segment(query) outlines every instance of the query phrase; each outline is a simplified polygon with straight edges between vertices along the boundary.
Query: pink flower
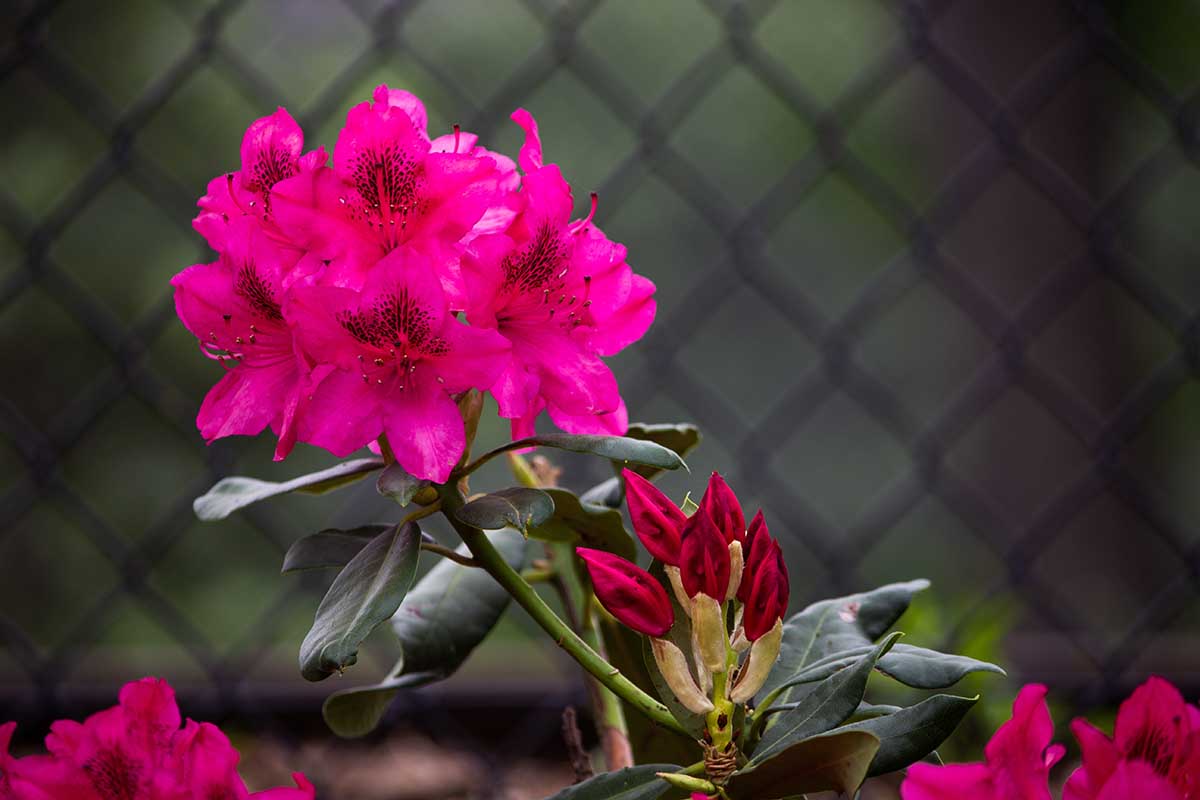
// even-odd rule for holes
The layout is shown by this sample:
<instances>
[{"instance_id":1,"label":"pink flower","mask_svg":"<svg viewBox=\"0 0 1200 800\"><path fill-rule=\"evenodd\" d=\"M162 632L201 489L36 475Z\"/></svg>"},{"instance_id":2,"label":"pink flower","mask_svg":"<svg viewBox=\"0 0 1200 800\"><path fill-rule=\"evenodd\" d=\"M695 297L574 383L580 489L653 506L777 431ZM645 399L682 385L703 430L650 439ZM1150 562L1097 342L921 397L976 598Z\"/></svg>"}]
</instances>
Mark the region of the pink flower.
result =
<instances>
[{"instance_id":1,"label":"pink flower","mask_svg":"<svg viewBox=\"0 0 1200 800\"><path fill-rule=\"evenodd\" d=\"M1051 800L1048 778L1050 768L1063 757L1065 750L1061 745L1050 745L1054 727L1044 701L1046 686L1031 684L1022 689L1014 702L1013 717L998 730L986 747L986 763L939 766L919 762L910 766L900 791L904 800Z\"/></svg>"},{"instance_id":2,"label":"pink flower","mask_svg":"<svg viewBox=\"0 0 1200 800\"><path fill-rule=\"evenodd\" d=\"M743 585L750 587L746 595L743 623L747 639L752 642L767 634L786 613L789 600L790 586L787 568L778 541L772 539L759 549L760 554L755 562L745 566L739 591ZM769 538L764 525L760 535L765 540Z\"/></svg>"},{"instance_id":3,"label":"pink flower","mask_svg":"<svg viewBox=\"0 0 1200 800\"><path fill-rule=\"evenodd\" d=\"M209 184L207 194L197 202L202 211L193 222L194 228L201 233L215 250L225 250L226 223L243 216L251 216L262 222L270 222L274 187L280 182L300 174L311 173L326 164L328 156L322 147L303 155L303 131L285 109L279 108L276 112L251 124L245 133L241 148L241 169L213 179Z\"/></svg>"},{"instance_id":4,"label":"pink flower","mask_svg":"<svg viewBox=\"0 0 1200 800\"><path fill-rule=\"evenodd\" d=\"M664 587L647 572L636 565L608 552L587 548L577 548L576 552L584 561L591 577L597 598L610 613L626 626L647 636L662 637L670 630L674 622L674 612Z\"/></svg>"},{"instance_id":5,"label":"pink flower","mask_svg":"<svg viewBox=\"0 0 1200 800\"><path fill-rule=\"evenodd\" d=\"M680 550L681 532L688 518L676 504L648 480L630 469L625 469L621 472L625 482L626 499L634 530L651 556L667 565L678 566Z\"/></svg>"},{"instance_id":6,"label":"pink flower","mask_svg":"<svg viewBox=\"0 0 1200 800\"><path fill-rule=\"evenodd\" d=\"M180 730L181 719L172 688L163 680L148 678L127 684L120 693L118 706L96 713L82 723L66 720L55 722L45 742L50 754L15 759L6 754L13 724L0 727L0 795L20 800L192 800L198 798L281 800L311 800L316 796L313 787L299 772L293 775L298 788L278 788L250 795L236 771L239 755L216 726L188 720Z\"/></svg>"},{"instance_id":7,"label":"pink flower","mask_svg":"<svg viewBox=\"0 0 1200 800\"><path fill-rule=\"evenodd\" d=\"M206 396L197 418L197 425L206 442L232 435L256 435L269 425L280 435L275 460L283 459L294 446L296 415L309 382L309 371L294 350L292 333L282 314L285 287L297 270L297 253L277 246L252 218L239 218L226 226L224 249L218 262L192 266L172 278L177 314L191 333L199 340L202 353L222 364L228 371Z\"/></svg>"},{"instance_id":8,"label":"pink flower","mask_svg":"<svg viewBox=\"0 0 1200 800\"><path fill-rule=\"evenodd\" d=\"M627 421L615 378L600 357L615 354L643 335L655 316L654 285L628 267L625 248L607 239L591 222L596 206L586 219L571 222L572 192L556 164L544 165L536 123L528 112L520 108L511 116L527 133L518 161L524 173L521 192L523 209L506 233L476 238L463 257L462 270L468 293L467 312L471 324L496 329L512 343L511 359L493 389L502 416L513 420L513 438L531 435L535 417L545 408L559 427L573 433L624 433Z\"/></svg>"},{"instance_id":9,"label":"pink flower","mask_svg":"<svg viewBox=\"0 0 1200 800\"><path fill-rule=\"evenodd\" d=\"M331 262L327 281L358 289L377 260L406 243L427 253L456 309L461 307L462 286L458 275L459 244L481 234L503 230L514 215L511 196L520 181L510 160L475 145L475 135L457 134L430 141L424 107L414 95L382 85L375 89L372 101L351 108L334 150L333 166L291 178L273 190L273 210L277 224L293 243Z\"/></svg>"},{"instance_id":10,"label":"pink flower","mask_svg":"<svg viewBox=\"0 0 1200 800\"><path fill-rule=\"evenodd\" d=\"M1076 719L1072 724L1072 730L1081 746L1083 765L1070 776L1064 791L1064 800L1096 800L1110 797L1176 797L1182 800L1200 799L1200 708L1186 703L1175 687L1162 678L1152 677L1120 705L1112 739L1083 719ZM1120 795L1112 788L1116 783L1133 785L1135 781L1151 782L1151 776L1172 787L1171 794L1139 793Z\"/></svg>"},{"instance_id":11,"label":"pink flower","mask_svg":"<svg viewBox=\"0 0 1200 800\"><path fill-rule=\"evenodd\" d=\"M420 478L444 482L464 451L465 427L453 396L472 388L485 389L494 383L510 345L495 331L467 327L450 313L439 279L426 257L406 248L393 251L373 267L361 292L330 286L306 286L293 289L293 302L284 310L303 352L314 361L335 368L313 391L309 406L299 422L299 439L345 456L386 434L402 468Z\"/></svg>"}]
</instances>

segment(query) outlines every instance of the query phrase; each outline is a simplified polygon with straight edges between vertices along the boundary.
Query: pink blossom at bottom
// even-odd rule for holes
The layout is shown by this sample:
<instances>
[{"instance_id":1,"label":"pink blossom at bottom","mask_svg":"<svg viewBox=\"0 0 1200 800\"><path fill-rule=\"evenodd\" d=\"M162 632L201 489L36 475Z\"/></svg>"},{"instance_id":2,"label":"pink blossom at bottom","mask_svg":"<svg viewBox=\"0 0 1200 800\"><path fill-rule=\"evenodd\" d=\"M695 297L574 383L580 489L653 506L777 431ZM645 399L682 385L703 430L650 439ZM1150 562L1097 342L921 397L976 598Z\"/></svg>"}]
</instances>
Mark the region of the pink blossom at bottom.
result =
<instances>
[{"instance_id":1,"label":"pink blossom at bottom","mask_svg":"<svg viewBox=\"0 0 1200 800\"><path fill-rule=\"evenodd\" d=\"M924 763L912 764L901 788L902 800L1051 800L1048 779L1050 768L1063 757L1065 750L1061 745L1052 745L1053 724L1044 701L1047 691L1045 686L1033 684L1023 687L1014 703L1013 717L998 730L986 747L984 763L940 766Z\"/></svg>"},{"instance_id":2,"label":"pink blossom at bottom","mask_svg":"<svg viewBox=\"0 0 1200 800\"><path fill-rule=\"evenodd\" d=\"M53 723L45 744L50 754L13 758L7 751L16 724L0 725L0 800L248 800L313 800L316 791L300 772L292 774L297 788L282 787L250 794L236 771L239 755L224 734L214 725L187 720L183 725L173 690L163 679L145 678L125 685L120 692L118 705L94 714L82 722L63 720Z\"/></svg>"}]
</instances>

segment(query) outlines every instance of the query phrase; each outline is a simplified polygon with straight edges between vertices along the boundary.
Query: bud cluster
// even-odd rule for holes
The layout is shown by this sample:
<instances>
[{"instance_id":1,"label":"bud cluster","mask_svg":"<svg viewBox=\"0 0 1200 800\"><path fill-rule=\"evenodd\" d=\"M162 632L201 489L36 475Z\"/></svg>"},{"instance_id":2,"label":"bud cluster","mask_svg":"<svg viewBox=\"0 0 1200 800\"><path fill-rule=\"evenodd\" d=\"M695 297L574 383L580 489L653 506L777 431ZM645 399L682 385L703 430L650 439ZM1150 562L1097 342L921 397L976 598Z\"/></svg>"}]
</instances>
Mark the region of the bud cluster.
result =
<instances>
[{"instance_id":1,"label":"bud cluster","mask_svg":"<svg viewBox=\"0 0 1200 800\"><path fill-rule=\"evenodd\" d=\"M661 674L682 705L696 714L710 714L721 707L746 703L761 688L777 658L782 636L782 618L788 603L789 586L787 570L778 541L771 537L760 510L747 526L739 500L719 474L713 473L696 512L690 517L644 477L628 469L623 472L628 506L635 532L651 555L662 564L676 601L673 605L662 583L644 569L610 553L580 547L578 551L588 567L598 600L621 623L651 638L651 648ZM693 669L683 651L668 636L676 622L675 606L679 607L690 623Z\"/></svg>"}]
</instances>

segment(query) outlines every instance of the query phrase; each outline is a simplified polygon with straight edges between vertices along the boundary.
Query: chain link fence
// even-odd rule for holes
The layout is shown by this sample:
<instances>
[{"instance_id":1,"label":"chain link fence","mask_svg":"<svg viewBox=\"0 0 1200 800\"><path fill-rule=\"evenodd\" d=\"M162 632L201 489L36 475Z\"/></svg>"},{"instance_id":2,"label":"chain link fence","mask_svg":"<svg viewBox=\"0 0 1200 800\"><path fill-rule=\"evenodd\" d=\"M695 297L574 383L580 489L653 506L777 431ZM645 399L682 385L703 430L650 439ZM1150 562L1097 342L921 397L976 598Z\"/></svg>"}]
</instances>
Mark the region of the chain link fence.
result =
<instances>
[{"instance_id":1,"label":"chain link fence","mask_svg":"<svg viewBox=\"0 0 1200 800\"><path fill-rule=\"evenodd\" d=\"M16 2L5 7L0 56L0 334L5 345L0 434L0 716L40 721L109 702L121 680L152 671L174 680L192 716L234 717L288 736L295 716L311 720L328 687L303 684L293 660L326 577L278 577L279 555L300 534L388 510L363 486L327 498L282 500L203 527L192 519L191 499L228 472L285 477L330 463L311 449L273 466L265 442L224 441L206 449L193 428L196 408L215 376L175 319L167 279L179 268L211 257L188 225L206 181L233 165L245 124L285 104L315 142L331 147L346 109L383 81L424 97L434 131L455 123L513 154L520 137L506 115L523 105L539 117L547 150L583 196L599 190L599 222L659 287L659 318L647 339L614 361L633 419L696 422L707 437L671 490L697 489L711 468L763 507L789 555L796 604L923 574L936 582L911 623L930 643L1003 662L1018 680L1047 680L1071 704L1112 703L1151 670L1200 695L1200 492L1200 316L1200 12L1186 2L786 0L334 2L270 0L125 0L116 3ZM480 735L476 710L491 703L507 744L474 750L501 793L508 764L557 740L557 707L580 697L570 664L531 642L527 620L513 613L473 667L444 687L407 696L393 717L457 743ZM358 670L364 683L390 664L384 642ZM601 473L572 461L567 482L581 486ZM508 680L503 709L483 680Z\"/></svg>"}]
</instances>

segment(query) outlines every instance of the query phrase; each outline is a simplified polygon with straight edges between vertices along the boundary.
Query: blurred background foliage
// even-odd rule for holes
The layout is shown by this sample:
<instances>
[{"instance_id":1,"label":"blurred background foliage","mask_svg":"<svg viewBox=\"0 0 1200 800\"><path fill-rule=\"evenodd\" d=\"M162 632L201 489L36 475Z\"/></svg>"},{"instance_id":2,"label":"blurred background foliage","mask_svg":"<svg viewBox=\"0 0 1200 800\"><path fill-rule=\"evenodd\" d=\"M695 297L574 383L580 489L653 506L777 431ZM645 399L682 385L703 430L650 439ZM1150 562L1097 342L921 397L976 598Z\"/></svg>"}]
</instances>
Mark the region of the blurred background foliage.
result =
<instances>
[{"instance_id":1,"label":"blurred background foliage","mask_svg":"<svg viewBox=\"0 0 1200 800\"><path fill-rule=\"evenodd\" d=\"M591 189L600 191L599 223L659 287L659 321L645 341L613 360L635 420L698 423L706 437L686 474L662 481L679 498L717 468L785 543L796 609L822 597L924 575L935 583L902 623L912 642L958 650L1008 666L1011 679L971 682L987 701L948 750L965 756L1005 714L1015 685L1033 679L1052 684L1066 720L1071 710L1111 702L1152 670L1200 693L1200 502L1194 481L1200 467L1198 136L1200 12L1193 2L730 0L436 0L390 3L379 0L144 0L12 2L0 12L0 342L0 717L41 720L106 704L120 681L149 672L171 678L193 713L233 714L251 732L291 714L311 724L328 686L303 683L294 658L327 576L278 576L286 544L316 529L396 516L366 482L328 497L287 497L215 525L193 521L189 502L224 473L283 478L328 465L331 457L306 447L275 465L266 439L202 444L191 420L218 373L172 316L169 276L211 255L188 224L208 179L235 167L245 125L283 104L303 123L309 143L332 148L346 109L383 82L421 95L436 133L457 123L514 156L521 137L506 115L522 105L538 117L547 153L574 184L580 212ZM399 705L394 721L427 723L497 693L550 708L579 695L577 673L513 613L458 677ZM342 684L377 679L396 655L383 635ZM595 463L568 461L565 483L579 489L604 476ZM555 739L553 713L546 731L492 755L491 765ZM490 416L481 439L496 444L506 433ZM477 486L506 481L499 464Z\"/></svg>"}]
</instances>

